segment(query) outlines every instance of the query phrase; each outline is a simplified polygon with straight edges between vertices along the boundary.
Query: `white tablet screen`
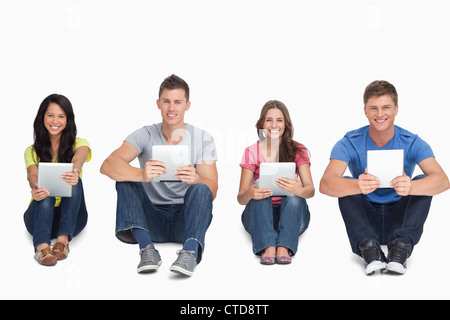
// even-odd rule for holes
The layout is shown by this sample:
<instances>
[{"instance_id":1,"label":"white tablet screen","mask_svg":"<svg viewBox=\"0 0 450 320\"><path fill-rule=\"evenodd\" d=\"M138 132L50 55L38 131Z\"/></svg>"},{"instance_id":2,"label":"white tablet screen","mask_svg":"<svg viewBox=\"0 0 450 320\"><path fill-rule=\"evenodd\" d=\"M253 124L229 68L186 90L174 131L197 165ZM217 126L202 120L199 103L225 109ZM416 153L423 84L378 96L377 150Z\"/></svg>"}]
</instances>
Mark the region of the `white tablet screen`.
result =
<instances>
[{"instance_id":1,"label":"white tablet screen","mask_svg":"<svg viewBox=\"0 0 450 320\"><path fill-rule=\"evenodd\" d=\"M403 175L404 169L404 150L401 149L397 150L371 150L367 151L367 165L368 173L375 176L380 180L381 184L380 188L391 188L390 184L392 180L398 177Z\"/></svg>"}]
</instances>

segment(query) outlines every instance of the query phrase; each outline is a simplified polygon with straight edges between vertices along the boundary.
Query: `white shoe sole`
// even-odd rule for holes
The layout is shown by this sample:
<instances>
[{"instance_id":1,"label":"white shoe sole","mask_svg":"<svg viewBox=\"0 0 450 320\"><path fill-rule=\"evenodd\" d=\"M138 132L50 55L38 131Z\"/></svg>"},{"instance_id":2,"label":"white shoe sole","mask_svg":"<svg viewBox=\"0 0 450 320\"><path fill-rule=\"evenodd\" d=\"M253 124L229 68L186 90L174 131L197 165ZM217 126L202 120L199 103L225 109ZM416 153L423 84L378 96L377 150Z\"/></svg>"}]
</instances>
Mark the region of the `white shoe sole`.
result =
<instances>
[{"instance_id":1,"label":"white shoe sole","mask_svg":"<svg viewBox=\"0 0 450 320\"><path fill-rule=\"evenodd\" d=\"M385 269L386 269L386 264L385 262L377 261L372 261L371 263L367 265L365 269L366 275L371 275L373 274L377 271L381 271Z\"/></svg>"},{"instance_id":2,"label":"white shoe sole","mask_svg":"<svg viewBox=\"0 0 450 320\"><path fill-rule=\"evenodd\" d=\"M188 276L192 276L193 272L194 271L189 271L177 266L171 266L170 271L184 275Z\"/></svg>"},{"instance_id":3,"label":"white shoe sole","mask_svg":"<svg viewBox=\"0 0 450 320\"><path fill-rule=\"evenodd\" d=\"M395 262L390 262L386 265L386 269L389 271L400 274L405 274L407 270L402 264Z\"/></svg>"},{"instance_id":4,"label":"white shoe sole","mask_svg":"<svg viewBox=\"0 0 450 320\"><path fill-rule=\"evenodd\" d=\"M156 265L144 266L137 269L137 272L140 273L147 273L155 271L158 269L162 262L161 261Z\"/></svg>"}]
</instances>

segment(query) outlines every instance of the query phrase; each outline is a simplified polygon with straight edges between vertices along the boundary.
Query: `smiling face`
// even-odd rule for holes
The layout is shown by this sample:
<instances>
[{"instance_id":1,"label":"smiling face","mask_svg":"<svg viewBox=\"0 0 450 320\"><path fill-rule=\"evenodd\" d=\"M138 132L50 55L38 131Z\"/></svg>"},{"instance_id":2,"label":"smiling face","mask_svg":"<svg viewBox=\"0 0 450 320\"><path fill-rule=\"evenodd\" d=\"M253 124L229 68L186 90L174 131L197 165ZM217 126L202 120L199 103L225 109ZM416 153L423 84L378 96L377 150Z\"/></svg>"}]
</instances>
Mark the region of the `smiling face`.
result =
<instances>
[{"instance_id":1,"label":"smiling face","mask_svg":"<svg viewBox=\"0 0 450 320\"><path fill-rule=\"evenodd\" d=\"M267 138L274 139L281 139L284 133L286 125L283 113L280 109L276 108L272 108L267 111L263 125L263 129L265 130Z\"/></svg>"},{"instance_id":2,"label":"smiling face","mask_svg":"<svg viewBox=\"0 0 450 320\"><path fill-rule=\"evenodd\" d=\"M175 125L184 124L184 116L185 112L189 110L190 103L186 98L184 89L175 89L171 90L167 89L164 89L161 94L159 99L157 101L157 106L161 111L161 115L164 123L168 125Z\"/></svg>"},{"instance_id":3,"label":"smiling face","mask_svg":"<svg viewBox=\"0 0 450 320\"><path fill-rule=\"evenodd\" d=\"M47 130L52 137L60 137L67 124L67 118L66 114L58 104L54 103L50 103L45 113L44 120L44 125Z\"/></svg>"},{"instance_id":4,"label":"smiling face","mask_svg":"<svg viewBox=\"0 0 450 320\"><path fill-rule=\"evenodd\" d=\"M364 109L367 117L369 121L371 130L381 133L384 132L389 132L394 130L394 121L396 116L398 112L398 105L395 105L394 101L390 95L386 94L381 96L373 96L368 99Z\"/></svg>"}]
</instances>

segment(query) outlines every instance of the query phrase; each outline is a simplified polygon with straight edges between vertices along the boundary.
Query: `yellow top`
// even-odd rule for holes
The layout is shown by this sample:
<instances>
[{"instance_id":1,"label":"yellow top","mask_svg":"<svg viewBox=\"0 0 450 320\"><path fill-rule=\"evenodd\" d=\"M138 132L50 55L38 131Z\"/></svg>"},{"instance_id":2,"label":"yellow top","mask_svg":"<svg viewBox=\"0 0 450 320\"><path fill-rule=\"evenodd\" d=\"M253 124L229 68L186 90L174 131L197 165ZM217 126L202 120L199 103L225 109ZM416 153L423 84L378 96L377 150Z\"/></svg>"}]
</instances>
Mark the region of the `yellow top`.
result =
<instances>
[{"instance_id":1,"label":"yellow top","mask_svg":"<svg viewBox=\"0 0 450 320\"><path fill-rule=\"evenodd\" d=\"M27 169L32 165L38 165L40 161L39 160L35 150L33 146L29 146L25 151L24 156L26 165L26 169ZM88 141L84 139L80 138L76 138L75 144L73 148L74 152L79 148L85 146L89 147L89 151L88 156L85 162L89 162L91 159L91 150ZM56 200L55 207L59 207L60 206L61 198L56 196ZM51 161L55 163L58 161L57 156ZM81 167L80 178L82 178L82 169Z\"/></svg>"}]
</instances>

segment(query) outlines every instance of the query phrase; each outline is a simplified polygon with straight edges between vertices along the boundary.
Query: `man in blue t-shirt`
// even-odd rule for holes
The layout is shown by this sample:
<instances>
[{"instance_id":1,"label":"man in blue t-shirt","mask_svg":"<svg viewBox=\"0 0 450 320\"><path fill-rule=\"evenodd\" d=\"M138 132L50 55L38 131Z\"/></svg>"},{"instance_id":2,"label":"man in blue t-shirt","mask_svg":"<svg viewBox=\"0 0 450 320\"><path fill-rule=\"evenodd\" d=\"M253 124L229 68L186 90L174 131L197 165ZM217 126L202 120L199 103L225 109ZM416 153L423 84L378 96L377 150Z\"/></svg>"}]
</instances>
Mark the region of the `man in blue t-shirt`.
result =
<instances>
[{"instance_id":1,"label":"man in blue t-shirt","mask_svg":"<svg viewBox=\"0 0 450 320\"><path fill-rule=\"evenodd\" d=\"M370 275L376 271L385 269L400 274L406 273L406 260L411 254L414 246L419 242L430 207L432 197L450 188L449 179L435 158L431 147L417 135L395 125L394 121L398 111L398 96L395 87L386 81L373 81L366 89L364 95L364 109L369 125L347 133L334 147L331 153L329 164L325 171L320 183L320 193L339 198L339 205L346 227L353 253L361 256L366 262L366 274ZM391 181L391 188L380 188L381 184L377 177L367 173L367 150L392 150L395 149L404 149L404 174ZM417 164L424 174L411 179ZM389 250L387 259L379 245L386 244ZM353 178L342 177L348 167Z\"/></svg>"}]
</instances>

